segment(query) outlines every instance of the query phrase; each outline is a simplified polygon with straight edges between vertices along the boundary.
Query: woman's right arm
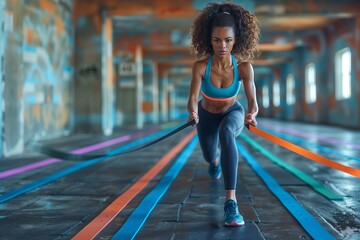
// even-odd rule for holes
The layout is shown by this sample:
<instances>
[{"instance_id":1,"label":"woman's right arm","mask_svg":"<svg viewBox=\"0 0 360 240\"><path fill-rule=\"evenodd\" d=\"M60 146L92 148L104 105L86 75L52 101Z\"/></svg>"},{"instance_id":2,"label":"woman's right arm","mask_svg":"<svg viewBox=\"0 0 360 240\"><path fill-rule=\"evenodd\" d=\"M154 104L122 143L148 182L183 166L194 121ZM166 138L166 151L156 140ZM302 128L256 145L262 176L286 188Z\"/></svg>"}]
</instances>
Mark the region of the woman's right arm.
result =
<instances>
[{"instance_id":1,"label":"woman's right arm","mask_svg":"<svg viewBox=\"0 0 360 240\"><path fill-rule=\"evenodd\" d=\"M202 67L202 63L198 61L197 61L193 64L192 73L192 80L190 86L190 90L188 102L187 107L188 113L189 111L189 116L188 121L192 121L194 118L197 124L199 120L198 113L198 101L201 84L202 77L202 73L201 69Z\"/></svg>"}]
</instances>

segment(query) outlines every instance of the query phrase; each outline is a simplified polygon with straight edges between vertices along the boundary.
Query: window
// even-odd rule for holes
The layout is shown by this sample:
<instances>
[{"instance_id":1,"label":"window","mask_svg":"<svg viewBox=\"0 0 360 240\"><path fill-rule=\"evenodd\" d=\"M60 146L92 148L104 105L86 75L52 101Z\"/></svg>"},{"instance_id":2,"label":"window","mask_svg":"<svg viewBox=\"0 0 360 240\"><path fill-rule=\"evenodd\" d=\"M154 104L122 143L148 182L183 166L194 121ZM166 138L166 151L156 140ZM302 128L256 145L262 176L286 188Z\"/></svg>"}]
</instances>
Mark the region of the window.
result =
<instances>
[{"instance_id":1,"label":"window","mask_svg":"<svg viewBox=\"0 0 360 240\"><path fill-rule=\"evenodd\" d=\"M286 99L287 105L293 105L295 102L295 82L294 78L292 74L290 74L287 76L286 85Z\"/></svg>"},{"instance_id":2,"label":"window","mask_svg":"<svg viewBox=\"0 0 360 240\"><path fill-rule=\"evenodd\" d=\"M316 100L316 71L314 63L311 63L307 65L305 71L305 94L306 102L309 103L314 103Z\"/></svg>"},{"instance_id":3,"label":"window","mask_svg":"<svg viewBox=\"0 0 360 240\"><path fill-rule=\"evenodd\" d=\"M269 106L269 89L267 85L264 85L262 88L262 104L264 108L268 108Z\"/></svg>"},{"instance_id":4,"label":"window","mask_svg":"<svg viewBox=\"0 0 360 240\"><path fill-rule=\"evenodd\" d=\"M273 89L273 105L276 107L280 106L280 85L278 80L276 80L275 82L274 80Z\"/></svg>"},{"instance_id":5,"label":"window","mask_svg":"<svg viewBox=\"0 0 360 240\"><path fill-rule=\"evenodd\" d=\"M335 57L335 91L336 99L340 100L342 99L346 99L351 97L351 53L349 48L344 48L344 49L337 51Z\"/></svg>"}]
</instances>

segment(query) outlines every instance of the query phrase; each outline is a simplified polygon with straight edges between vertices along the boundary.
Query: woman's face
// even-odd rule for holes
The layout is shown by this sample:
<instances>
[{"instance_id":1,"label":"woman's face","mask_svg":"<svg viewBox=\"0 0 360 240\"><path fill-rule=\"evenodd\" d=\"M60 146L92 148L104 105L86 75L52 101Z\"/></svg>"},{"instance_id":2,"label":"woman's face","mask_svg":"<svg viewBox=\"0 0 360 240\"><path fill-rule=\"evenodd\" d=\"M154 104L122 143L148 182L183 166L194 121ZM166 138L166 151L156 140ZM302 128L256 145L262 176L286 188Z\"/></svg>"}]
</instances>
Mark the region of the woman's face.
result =
<instances>
[{"instance_id":1,"label":"woman's face","mask_svg":"<svg viewBox=\"0 0 360 240\"><path fill-rule=\"evenodd\" d=\"M233 46L235 43L235 35L234 31L232 27L215 27L212 32L211 39L211 43L213 48L214 54L220 57L225 56L231 53Z\"/></svg>"}]
</instances>

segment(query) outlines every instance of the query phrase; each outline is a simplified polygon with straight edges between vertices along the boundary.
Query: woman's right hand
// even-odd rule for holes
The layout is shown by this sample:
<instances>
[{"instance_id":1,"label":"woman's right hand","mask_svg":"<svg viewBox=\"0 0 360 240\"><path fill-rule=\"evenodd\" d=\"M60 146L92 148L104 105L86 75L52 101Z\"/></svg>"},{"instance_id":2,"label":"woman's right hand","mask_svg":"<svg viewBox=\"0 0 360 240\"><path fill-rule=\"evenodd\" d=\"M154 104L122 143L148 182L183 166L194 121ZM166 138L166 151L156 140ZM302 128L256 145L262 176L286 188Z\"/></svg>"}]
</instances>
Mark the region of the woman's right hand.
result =
<instances>
[{"instance_id":1,"label":"woman's right hand","mask_svg":"<svg viewBox=\"0 0 360 240\"><path fill-rule=\"evenodd\" d=\"M188 118L188 122L193 121L191 120L195 120L195 122L197 125L199 121L199 117L197 112L193 111L194 112L191 112Z\"/></svg>"},{"instance_id":2,"label":"woman's right hand","mask_svg":"<svg viewBox=\"0 0 360 240\"><path fill-rule=\"evenodd\" d=\"M248 113L247 115L246 113L245 124L250 124L256 127L257 125L256 117L255 114L251 113Z\"/></svg>"}]
</instances>

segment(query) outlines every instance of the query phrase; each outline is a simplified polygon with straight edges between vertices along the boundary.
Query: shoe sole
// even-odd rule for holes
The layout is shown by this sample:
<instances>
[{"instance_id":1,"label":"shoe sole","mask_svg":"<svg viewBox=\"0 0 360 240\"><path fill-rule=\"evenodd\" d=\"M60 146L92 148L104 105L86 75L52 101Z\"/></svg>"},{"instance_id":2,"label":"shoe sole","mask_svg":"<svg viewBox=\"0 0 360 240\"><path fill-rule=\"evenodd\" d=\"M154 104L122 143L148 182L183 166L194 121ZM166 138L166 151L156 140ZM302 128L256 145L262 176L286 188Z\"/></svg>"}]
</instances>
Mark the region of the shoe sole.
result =
<instances>
[{"instance_id":1,"label":"shoe sole","mask_svg":"<svg viewBox=\"0 0 360 240\"><path fill-rule=\"evenodd\" d=\"M221 172L220 172L218 176L214 177L209 173L210 178L214 180L220 180L222 175Z\"/></svg>"},{"instance_id":2,"label":"shoe sole","mask_svg":"<svg viewBox=\"0 0 360 240\"><path fill-rule=\"evenodd\" d=\"M229 223L225 222L225 226L233 227L237 227L241 226L245 224L245 222L243 221L239 223L235 221L233 221Z\"/></svg>"},{"instance_id":3,"label":"shoe sole","mask_svg":"<svg viewBox=\"0 0 360 240\"><path fill-rule=\"evenodd\" d=\"M220 176L214 178L214 177L209 176L212 178L212 179L217 181L221 179L221 174L218 175Z\"/></svg>"}]
</instances>

